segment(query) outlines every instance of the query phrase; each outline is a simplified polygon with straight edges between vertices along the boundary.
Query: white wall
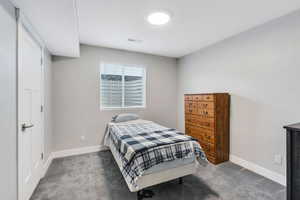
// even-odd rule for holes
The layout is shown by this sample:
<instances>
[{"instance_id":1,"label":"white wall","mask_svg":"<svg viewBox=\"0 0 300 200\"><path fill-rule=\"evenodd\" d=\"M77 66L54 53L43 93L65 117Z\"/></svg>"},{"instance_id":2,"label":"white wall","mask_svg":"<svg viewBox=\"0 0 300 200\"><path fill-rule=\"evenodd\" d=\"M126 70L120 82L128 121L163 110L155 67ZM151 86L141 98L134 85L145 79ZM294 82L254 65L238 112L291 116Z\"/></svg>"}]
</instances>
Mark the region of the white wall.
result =
<instances>
[{"instance_id":1,"label":"white wall","mask_svg":"<svg viewBox=\"0 0 300 200\"><path fill-rule=\"evenodd\" d=\"M81 46L81 58L73 58L53 57L53 73L54 77L53 82L54 136L53 135L54 151L62 150L87 146L99 145L105 130L106 123L110 121L112 116L121 112L134 112L146 119L156 121L164 125L171 127L176 127L176 121L177 109L176 60L174 59L112 49L87 46ZM99 68L100 62L128 64L145 66L147 70L147 109L141 109L118 111L100 111L100 100L99 93L100 89L99 80ZM86 140L82 141L80 136L85 136Z\"/></svg>"},{"instance_id":2,"label":"white wall","mask_svg":"<svg viewBox=\"0 0 300 200\"><path fill-rule=\"evenodd\" d=\"M285 133L283 126L290 123L300 122L299 104L300 100L300 80L299 76L300 72L300 12L297 12L226 40L222 42L187 56L179 60L178 65L178 127L184 130L184 115L183 94L188 93L227 92L231 93L231 128L230 153L243 159L252 162L265 168L284 175L285 173L285 164L277 166L274 162L274 155L279 154L285 157Z\"/></svg>"},{"instance_id":3,"label":"white wall","mask_svg":"<svg viewBox=\"0 0 300 200\"><path fill-rule=\"evenodd\" d=\"M16 23L13 6L6 0L0 0L0 25L1 29L0 34L0 106L0 132L1 136L0 143L0 191L1 199L10 200L16 200L17 196L17 155L16 151L17 147L16 130Z\"/></svg>"}]
</instances>

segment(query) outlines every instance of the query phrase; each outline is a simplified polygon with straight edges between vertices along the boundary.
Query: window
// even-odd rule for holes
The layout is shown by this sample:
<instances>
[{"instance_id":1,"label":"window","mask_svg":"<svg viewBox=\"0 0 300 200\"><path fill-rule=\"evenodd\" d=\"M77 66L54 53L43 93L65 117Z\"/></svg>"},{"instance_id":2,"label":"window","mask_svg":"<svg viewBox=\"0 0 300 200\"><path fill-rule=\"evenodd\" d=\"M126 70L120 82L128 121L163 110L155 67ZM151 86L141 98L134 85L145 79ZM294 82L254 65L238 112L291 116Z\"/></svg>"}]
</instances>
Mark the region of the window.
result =
<instances>
[{"instance_id":1,"label":"window","mask_svg":"<svg viewBox=\"0 0 300 200\"><path fill-rule=\"evenodd\" d=\"M101 64L100 75L100 108L103 109L128 108L145 108L145 77L146 72L145 68L139 67L134 67L112 64Z\"/></svg>"}]
</instances>

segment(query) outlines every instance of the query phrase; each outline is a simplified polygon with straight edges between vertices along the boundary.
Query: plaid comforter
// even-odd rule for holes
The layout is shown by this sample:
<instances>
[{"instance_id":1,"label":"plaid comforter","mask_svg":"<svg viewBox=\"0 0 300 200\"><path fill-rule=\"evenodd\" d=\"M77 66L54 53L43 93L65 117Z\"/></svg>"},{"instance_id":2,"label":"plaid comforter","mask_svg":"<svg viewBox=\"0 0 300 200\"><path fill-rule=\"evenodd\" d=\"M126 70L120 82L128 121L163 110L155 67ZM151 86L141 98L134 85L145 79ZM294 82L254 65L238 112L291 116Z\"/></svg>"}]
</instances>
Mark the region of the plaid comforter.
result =
<instances>
[{"instance_id":1,"label":"plaid comforter","mask_svg":"<svg viewBox=\"0 0 300 200\"><path fill-rule=\"evenodd\" d=\"M207 159L200 145L193 138L182 133L174 129L170 129L149 121L141 121L138 123L110 123L107 128L106 136L113 142L114 147L121 156L122 160L122 167L121 171L124 177L129 180L131 184L135 183L136 178L142 175L144 171L163 162L170 161L177 159L188 158L194 156L203 160Z\"/></svg>"}]
</instances>

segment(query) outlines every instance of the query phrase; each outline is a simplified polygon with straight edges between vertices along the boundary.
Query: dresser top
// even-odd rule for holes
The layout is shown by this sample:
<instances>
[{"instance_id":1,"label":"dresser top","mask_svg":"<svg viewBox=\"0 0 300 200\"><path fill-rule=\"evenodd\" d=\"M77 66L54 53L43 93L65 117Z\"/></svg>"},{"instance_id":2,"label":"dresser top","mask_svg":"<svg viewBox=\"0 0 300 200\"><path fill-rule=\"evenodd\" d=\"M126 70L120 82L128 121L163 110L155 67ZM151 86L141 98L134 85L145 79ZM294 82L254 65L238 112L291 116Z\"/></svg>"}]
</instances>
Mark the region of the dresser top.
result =
<instances>
[{"instance_id":1,"label":"dresser top","mask_svg":"<svg viewBox=\"0 0 300 200\"><path fill-rule=\"evenodd\" d=\"M187 93L183 95L207 95L220 94L230 94L228 93Z\"/></svg>"},{"instance_id":2,"label":"dresser top","mask_svg":"<svg viewBox=\"0 0 300 200\"><path fill-rule=\"evenodd\" d=\"M293 124L285 126L283 127L286 129L291 130L295 130L300 131L300 123L296 123L298 124Z\"/></svg>"}]
</instances>

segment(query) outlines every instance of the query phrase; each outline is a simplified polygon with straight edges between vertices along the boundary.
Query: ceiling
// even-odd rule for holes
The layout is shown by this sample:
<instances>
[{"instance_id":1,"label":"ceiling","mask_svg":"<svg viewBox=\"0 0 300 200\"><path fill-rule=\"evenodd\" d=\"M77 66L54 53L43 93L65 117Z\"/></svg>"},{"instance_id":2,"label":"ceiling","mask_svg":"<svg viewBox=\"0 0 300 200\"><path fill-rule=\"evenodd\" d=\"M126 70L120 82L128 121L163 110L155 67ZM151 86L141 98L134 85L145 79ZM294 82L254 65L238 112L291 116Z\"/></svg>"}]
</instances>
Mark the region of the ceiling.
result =
<instances>
[{"instance_id":1,"label":"ceiling","mask_svg":"<svg viewBox=\"0 0 300 200\"><path fill-rule=\"evenodd\" d=\"M73 57L77 57L80 55L79 46L78 18L76 3L74 0L11 0L17 7L21 8L21 11L26 17L41 37L48 49L53 55L57 55Z\"/></svg>"},{"instance_id":2,"label":"ceiling","mask_svg":"<svg viewBox=\"0 0 300 200\"><path fill-rule=\"evenodd\" d=\"M79 56L79 43L134 51L172 57L181 57L188 54L242 32L294 11L300 9L300 0L253 0L249 1L233 0L219 1L221 0L192 0L188 1L178 0L130 0L130 1L118 0L14 0L21 8L25 14L36 28L48 47L52 54L73 57ZM146 22L145 18L151 11L165 10L172 14L172 18L170 23L161 27L155 27ZM143 41L137 43L129 42L128 38L136 39Z\"/></svg>"}]
</instances>

